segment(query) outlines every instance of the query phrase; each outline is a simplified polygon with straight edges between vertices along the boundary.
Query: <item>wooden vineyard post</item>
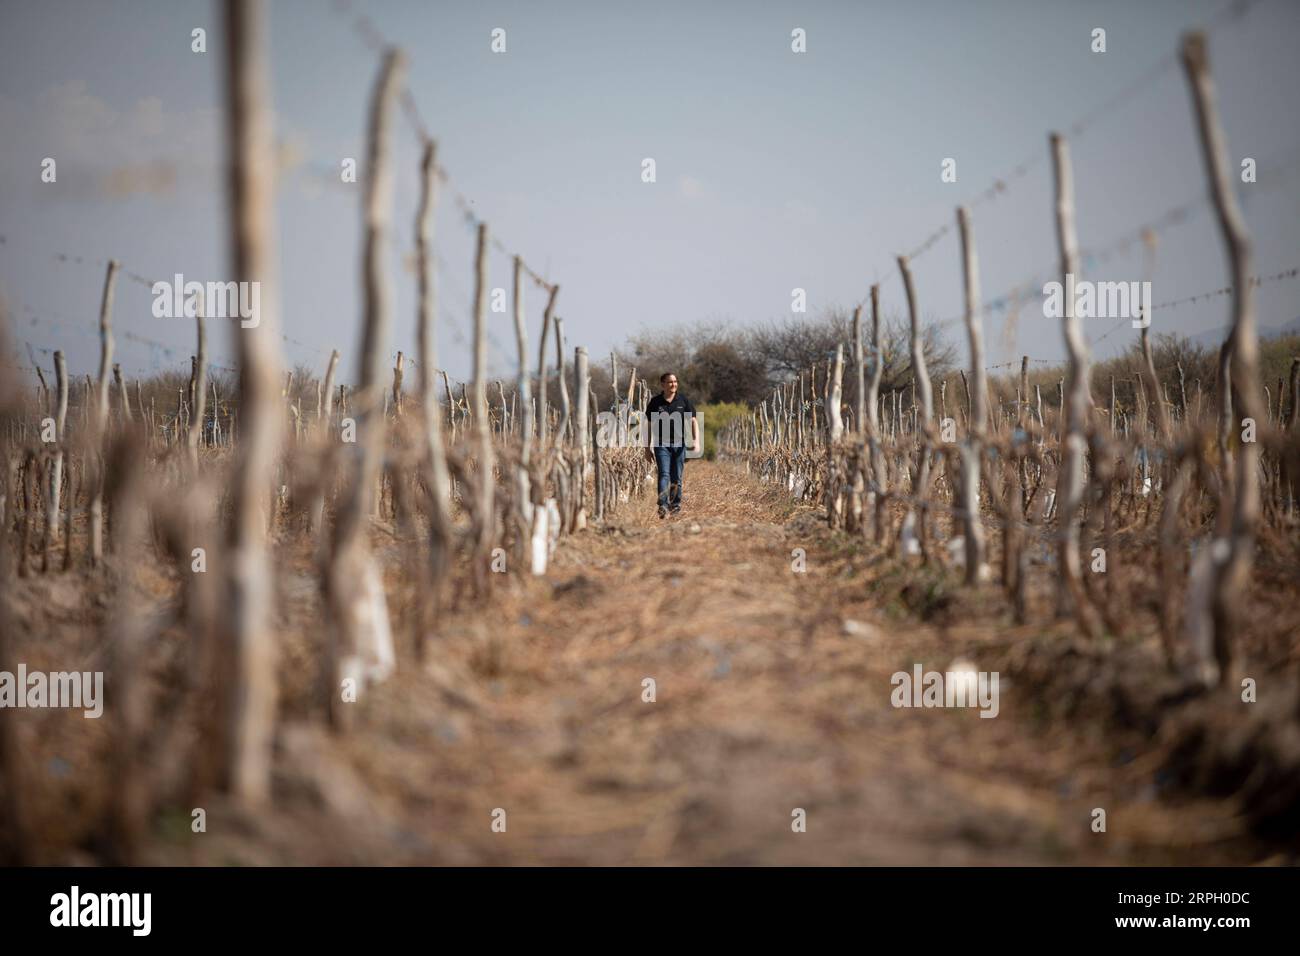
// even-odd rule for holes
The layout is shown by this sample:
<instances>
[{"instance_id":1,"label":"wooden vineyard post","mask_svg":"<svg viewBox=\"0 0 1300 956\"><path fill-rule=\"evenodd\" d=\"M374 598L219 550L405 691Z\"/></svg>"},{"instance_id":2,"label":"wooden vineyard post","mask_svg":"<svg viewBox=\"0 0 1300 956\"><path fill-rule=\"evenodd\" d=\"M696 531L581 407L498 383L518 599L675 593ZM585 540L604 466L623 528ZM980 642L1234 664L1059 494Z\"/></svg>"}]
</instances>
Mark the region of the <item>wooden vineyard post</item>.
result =
<instances>
[{"instance_id":1,"label":"wooden vineyard post","mask_svg":"<svg viewBox=\"0 0 1300 956\"><path fill-rule=\"evenodd\" d=\"M1167 445L1171 441L1172 432L1167 406L1163 399L1159 380L1155 368L1148 327L1142 327L1140 334L1140 344L1143 360L1142 368L1147 386L1151 391L1158 431L1161 442Z\"/></svg>"},{"instance_id":2,"label":"wooden vineyard post","mask_svg":"<svg viewBox=\"0 0 1300 956\"><path fill-rule=\"evenodd\" d=\"M395 364L393 368L392 393L394 418L400 420L403 415L403 396L404 362L404 354L400 349L397 353Z\"/></svg>"},{"instance_id":3,"label":"wooden vineyard post","mask_svg":"<svg viewBox=\"0 0 1300 956\"><path fill-rule=\"evenodd\" d=\"M56 376L57 400L55 415L56 450L50 467L50 479L47 489L47 536L53 542L58 536L62 480L66 443L65 432L68 404L68 382L65 356L62 351L54 351L54 361Z\"/></svg>"},{"instance_id":4,"label":"wooden vineyard post","mask_svg":"<svg viewBox=\"0 0 1300 956\"><path fill-rule=\"evenodd\" d=\"M926 498L929 492L931 440L930 433L933 417L933 395L925 359L914 285L907 256L899 256L897 261L903 278L910 317L910 341L915 390L919 392L921 421L918 429L920 436L917 465L913 484L912 495L919 513L919 539L923 561L928 560L927 547L928 539Z\"/></svg>"},{"instance_id":5,"label":"wooden vineyard post","mask_svg":"<svg viewBox=\"0 0 1300 956\"><path fill-rule=\"evenodd\" d=\"M425 452L428 456L430 535L429 569L431 589L429 605L430 620L423 624L432 624L440 614L445 575L448 567L451 544L450 481L444 446L442 414L434 378L437 369L435 277L432 260L434 218L437 196L436 144L430 139L424 145L421 161L421 189L415 228L418 278L417 330L420 361L420 400L423 411ZM423 632L418 632L416 639L417 656L422 656L425 642Z\"/></svg>"},{"instance_id":6,"label":"wooden vineyard post","mask_svg":"<svg viewBox=\"0 0 1300 956\"><path fill-rule=\"evenodd\" d=\"M1088 422L1088 385L1089 369L1087 347L1075 312L1074 278L1077 274L1078 253L1074 221L1073 183L1068 146L1063 136L1053 133L1051 139L1055 187L1056 221L1062 287L1064 291L1063 326L1068 355L1068 387L1062 388L1062 448L1056 500L1058 520L1060 577L1057 594L1057 616L1067 616L1076 609L1087 628L1087 620L1079 549L1080 535L1077 513L1083 497L1086 441L1084 433Z\"/></svg>"},{"instance_id":7,"label":"wooden vineyard post","mask_svg":"<svg viewBox=\"0 0 1300 956\"><path fill-rule=\"evenodd\" d=\"M843 360L843 344L837 342L833 366L827 377L824 399L827 407L827 422L828 438L826 446L826 474L825 499L829 523L832 528L839 527L843 520L845 490L843 486L844 476L840 473L841 451L838 447L843 435L843 424L841 411Z\"/></svg>"},{"instance_id":8,"label":"wooden vineyard post","mask_svg":"<svg viewBox=\"0 0 1300 956\"><path fill-rule=\"evenodd\" d=\"M841 408L842 401L843 343L837 343L834 362L827 384L826 392L828 437L831 444L837 443L842 439L844 430Z\"/></svg>"},{"instance_id":9,"label":"wooden vineyard post","mask_svg":"<svg viewBox=\"0 0 1300 956\"><path fill-rule=\"evenodd\" d=\"M575 349L575 378L576 406L572 445L576 462L574 497L576 502L572 530L582 530L586 525L585 496L585 484L589 461L588 424L590 380L587 348L580 346ZM557 326L557 341L559 331Z\"/></svg>"},{"instance_id":10,"label":"wooden vineyard post","mask_svg":"<svg viewBox=\"0 0 1300 956\"><path fill-rule=\"evenodd\" d=\"M198 446L201 438L206 406L206 376L207 362L206 339L204 320L204 298L200 295L197 302L196 317L197 352L194 373L194 395L193 400L194 412L187 437L187 449L189 461L192 468L197 468Z\"/></svg>"},{"instance_id":11,"label":"wooden vineyard post","mask_svg":"<svg viewBox=\"0 0 1300 956\"><path fill-rule=\"evenodd\" d=\"M1203 33L1192 33L1183 39L1182 58L1192 92L1205 167L1232 278L1232 328L1226 344L1234 404L1243 421L1249 418L1263 425L1259 400L1258 342L1255 327L1251 242L1237 200L1226 141L1222 127ZM1212 616L1214 641L1214 667L1200 655L1201 677L1227 687L1233 680L1232 668L1236 634L1253 562L1256 530L1260 515L1259 446L1254 440L1241 442L1235 461L1231 510L1221 506L1214 540L1208 551L1213 564ZM1231 424L1234 430L1241 425L1235 416Z\"/></svg>"},{"instance_id":12,"label":"wooden vineyard post","mask_svg":"<svg viewBox=\"0 0 1300 956\"><path fill-rule=\"evenodd\" d=\"M564 355L564 343L563 324L560 316L555 316L553 320L555 330L556 346L557 377L561 401L561 418L556 437L556 447L565 447L577 444L580 440L573 434L571 419L571 405Z\"/></svg>"},{"instance_id":13,"label":"wooden vineyard post","mask_svg":"<svg viewBox=\"0 0 1300 956\"><path fill-rule=\"evenodd\" d=\"M617 355L612 351L610 355L611 375L611 387L615 409L616 409L619 397L619 381ZM593 403L591 408L595 409L599 407L597 403Z\"/></svg>"},{"instance_id":14,"label":"wooden vineyard post","mask_svg":"<svg viewBox=\"0 0 1300 956\"><path fill-rule=\"evenodd\" d=\"M1029 382L1028 375L1029 357L1025 355L1021 358L1020 384L1016 412L1017 428L1027 441L1026 418L1032 419L1032 415L1027 415L1027 409L1029 405ZM1029 470L1028 463L1023 453L1017 453L1019 460L1018 464L1019 484L1022 501L1027 500L1029 493Z\"/></svg>"},{"instance_id":15,"label":"wooden vineyard post","mask_svg":"<svg viewBox=\"0 0 1300 956\"><path fill-rule=\"evenodd\" d=\"M88 461L93 459L95 476L93 480L90 505L91 566L98 566L103 557L104 444L107 438L109 415L109 378L114 347L111 324L115 283L119 265L116 260L110 260L107 267L101 302L99 326L101 342L100 364Z\"/></svg>"},{"instance_id":16,"label":"wooden vineyard post","mask_svg":"<svg viewBox=\"0 0 1300 956\"><path fill-rule=\"evenodd\" d=\"M514 324L518 357L516 388L520 412L517 419L519 425L520 457L515 477L516 489L515 493L516 501L515 517L520 545L519 556L524 558L532 532L533 512L530 472L532 435L534 424L530 412L531 399L527 360L527 339L522 277L523 265L521 258L517 254L513 260L513 286Z\"/></svg>"},{"instance_id":17,"label":"wooden vineyard post","mask_svg":"<svg viewBox=\"0 0 1300 956\"><path fill-rule=\"evenodd\" d=\"M475 265L472 407L476 438L478 476L475 489L476 499L474 510L474 549L473 576L476 587L481 594L487 587L490 554L495 537L494 482L495 455L492 443L486 393L487 355L486 321L488 288L488 231L486 223L480 222L478 226Z\"/></svg>"},{"instance_id":18,"label":"wooden vineyard post","mask_svg":"<svg viewBox=\"0 0 1300 956\"><path fill-rule=\"evenodd\" d=\"M863 526L863 510L868 470L867 457L868 453L867 436L864 355L862 332L862 308L860 304L854 308L852 323L855 399L853 428L855 437L850 497L850 518L854 531L861 533Z\"/></svg>"},{"instance_id":19,"label":"wooden vineyard post","mask_svg":"<svg viewBox=\"0 0 1300 956\"><path fill-rule=\"evenodd\" d=\"M860 305L855 308L853 315L853 357L855 368L854 383L856 391L855 398L855 405L854 428L858 435L862 436L867 433L865 421L866 411L865 377L861 315L862 310Z\"/></svg>"},{"instance_id":20,"label":"wooden vineyard post","mask_svg":"<svg viewBox=\"0 0 1300 956\"><path fill-rule=\"evenodd\" d=\"M277 694L274 634L271 618L275 582L266 542L271 485L281 432L278 392L280 369L274 215L275 147L271 122L270 83L263 6L253 0L228 0L226 5L227 65L227 114L232 222L231 251L236 280L260 283L260 310L256 327L233 326L240 373L240 442L233 473L227 590L219 645L208 659L229 661L220 704L224 718L222 756L224 783L239 802L252 807L270 798L271 752Z\"/></svg>"},{"instance_id":21,"label":"wooden vineyard post","mask_svg":"<svg viewBox=\"0 0 1300 956\"><path fill-rule=\"evenodd\" d=\"M537 435L540 448L544 450L548 436L547 415L547 388L546 361L549 333L559 289L559 285L552 285L547 304L544 311L538 357Z\"/></svg>"},{"instance_id":22,"label":"wooden vineyard post","mask_svg":"<svg viewBox=\"0 0 1300 956\"><path fill-rule=\"evenodd\" d=\"M987 415L987 398L982 339L982 323L979 314L979 293L978 264L968 209L963 206L957 212L962 248L964 289L964 317L969 343L971 378L974 384L968 436L961 446L961 508L964 526L965 582L969 585L977 584L985 553L983 531L979 510L979 488L982 445ZM1023 403L1018 413L1023 422Z\"/></svg>"},{"instance_id":23,"label":"wooden vineyard post","mask_svg":"<svg viewBox=\"0 0 1300 956\"><path fill-rule=\"evenodd\" d=\"M334 379L340 356L338 350L332 350L321 389L318 397L317 416L318 425L322 424L327 427L332 423L333 411Z\"/></svg>"},{"instance_id":24,"label":"wooden vineyard post","mask_svg":"<svg viewBox=\"0 0 1300 956\"><path fill-rule=\"evenodd\" d=\"M1221 478L1225 489L1230 489L1233 481L1233 454L1230 439L1233 426L1233 395L1231 367L1232 361L1231 349L1232 338L1230 334L1219 349L1216 370L1216 397L1219 403L1217 425L1217 435Z\"/></svg>"},{"instance_id":25,"label":"wooden vineyard post","mask_svg":"<svg viewBox=\"0 0 1300 956\"><path fill-rule=\"evenodd\" d=\"M1116 407L1117 401L1115 377L1111 374L1110 379L1110 396L1108 404L1108 417L1110 434L1114 437L1116 430Z\"/></svg>"},{"instance_id":26,"label":"wooden vineyard post","mask_svg":"<svg viewBox=\"0 0 1300 956\"><path fill-rule=\"evenodd\" d=\"M365 310L361 350L356 429L360 455L335 523L333 547L326 569L326 588L331 614L328 693L328 707L332 725L339 730L348 730L354 719L355 703L364 697L365 686L386 679L394 668L395 656L382 580L368 543L366 520L381 471L386 427L382 413L389 314L389 288L384 266L386 238L392 205L393 175L390 154L393 112L405 69L404 56L394 49L387 52L370 104L366 187L363 208L364 224L363 281Z\"/></svg>"},{"instance_id":27,"label":"wooden vineyard post","mask_svg":"<svg viewBox=\"0 0 1300 956\"><path fill-rule=\"evenodd\" d=\"M868 440L870 444L871 479L872 487L867 500L875 505L873 522L875 543L883 543L888 483L883 449L881 443L879 389L883 374L883 356L881 344L881 328L879 308L879 284L873 284L870 291L871 305L871 346L872 366L867 388L867 408Z\"/></svg>"},{"instance_id":28,"label":"wooden vineyard post","mask_svg":"<svg viewBox=\"0 0 1300 956\"><path fill-rule=\"evenodd\" d=\"M113 368L114 385L116 386L122 420L123 425L130 425L133 421L127 390L119 363L114 363Z\"/></svg>"}]
</instances>

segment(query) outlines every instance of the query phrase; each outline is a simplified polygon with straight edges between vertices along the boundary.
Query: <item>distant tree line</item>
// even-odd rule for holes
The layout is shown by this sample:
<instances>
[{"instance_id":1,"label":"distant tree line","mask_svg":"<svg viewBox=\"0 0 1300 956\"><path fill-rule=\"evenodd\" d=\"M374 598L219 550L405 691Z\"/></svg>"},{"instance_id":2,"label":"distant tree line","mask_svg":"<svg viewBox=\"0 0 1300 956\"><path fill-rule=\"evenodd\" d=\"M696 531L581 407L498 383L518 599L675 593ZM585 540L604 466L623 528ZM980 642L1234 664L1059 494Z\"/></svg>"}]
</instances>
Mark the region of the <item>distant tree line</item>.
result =
<instances>
[{"instance_id":1,"label":"distant tree line","mask_svg":"<svg viewBox=\"0 0 1300 956\"><path fill-rule=\"evenodd\" d=\"M786 317L743 329L721 320L706 320L634 333L616 352L621 369L632 366L655 387L664 370L677 373L683 391L698 404L736 403L750 407L768 398L774 386L818 366L818 398L822 395L824 372L838 344L845 345L844 406L854 408L856 377L852 372L852 311L833 307L814 317ZM1162 333L1152 336L1153 358L1162 393L1160 400L1175 405L1212 400L1216 384L1217 351L1178 334ZM1090 381L1095 404L1106 407L1114 378L1117 408L1133 409L1143 360L1136 340L1123 354L1094 364ZM966 400L960 374L966 354L944 338L935 324L926 322L923 333L923 347L938 406L940 386L946 382L949 411ZM895 314L882 319L882 396L910 388L913 379L907 322ZM1291 360L1300 353L1300 335L1284 333L1260 340L1260 374L1274 408L1280 394L1288 393ZM1034 362L1029 366L1030 402L1038 385L1045 407L1059 407L1057 384L1065 375L1065 366ZM989 378L994 403L1014 403L1020 380L1018 361ZM870 341L870 321L864 309L863 340Z\"/></svg>"},{"instance_id":2,"label":"distant tree line","mask_svg":"<svg viewBox=\"0 0 1300 956\"><path fill-rule=\"evenodd\" d=\"M833 307L814 317L788 317L741 329L724 321L706 320L632 334L623 348L617 350L620 364L637 366L638 374L654 384L665 370L677 373L683 392L699 403L739 403L751 406L768 398L772 388L816 367L824 371L833 359L837 344L844 344L846 363L852 364L852 319L850 310ZM881 394L909 387L912 377L908 325L895 316L881 323L883 370ZM923 334L925 360L932 378L940 379L955 371L956 351L930 323ZM845 401L852 403L856 377L845 373ZM870 321L864 310L863 333L865 342L870 340ZM819 396L825 381L818 375Z\"/></svg>"}]
</instances>

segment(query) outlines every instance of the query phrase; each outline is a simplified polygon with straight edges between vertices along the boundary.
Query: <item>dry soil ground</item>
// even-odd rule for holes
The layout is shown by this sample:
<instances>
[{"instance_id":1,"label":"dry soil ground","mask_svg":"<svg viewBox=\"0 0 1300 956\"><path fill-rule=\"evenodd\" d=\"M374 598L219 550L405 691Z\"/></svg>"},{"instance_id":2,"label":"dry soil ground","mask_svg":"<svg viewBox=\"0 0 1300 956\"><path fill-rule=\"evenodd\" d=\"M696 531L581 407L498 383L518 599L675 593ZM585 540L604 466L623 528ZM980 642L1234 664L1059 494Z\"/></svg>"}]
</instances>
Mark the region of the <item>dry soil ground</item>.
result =
<instances>
[{"instance_id":1,"label":"dry soil ground","mask_svg":"<svg viewBox=\"0 0 1300 956\"><path fill-rule=\"evenodd\" d=\"M818 515L728 464L697 462L688 466L686 513L660 521L649 499L629 501L605 524L562 540L546 578L503 577L487 607L470 602L448 615L421 665L404 646L397 676L364 696L355 732L339 740L325 730L312 688L322 641L320 600L307 557L281 571L284 696L273 810L249 816L209 800L206 833L191 833L189 809L177 808L159 819L144 856L156 863L835 864L1068 864L1245 862L1269 858L1269 851L1249 839L1231 800L1171 799L1158 789L1159 748L1133 733L1118 739L1102 724L1060 719L1008 662L1019 645L1050 639L1041 629L956 621L931 625L886 599L897 564L858 542L828 532ZM83 784L104 761L103 751L65 736L92 722L56 717L71 729L25 730L46 793L39 806L42 831L79 849L47 853L55 862L94 859L96 790ZM998 717L986 720L974 709L904 709L891 706L891 675L915 665L940 672L959 657L1000 673ZM386 570L391 604L400 611L417 600L422 585L399 549L390 548ZM1093 809L1106 810L1107 832L1093 832ZM806 813L806 833L791 828L796 808ZM794 571L794 549L806 552L806 572ZM646 678L655 681L655 701L643 700ZM492 829L496 810L504 810L505 832ZM36 578L26 588L58 587Z\"/></svg>"},{"instance_id":2,"label":"dry soil ground","mask_svg":"<svg viewBox=\"0 0 1300 956\"><path fill-rule=\"evenodd\" d=\"M1252 857L1229 803L1157 800L1152 760L1115 746L1104 730L1046 722L1013 675L1001 674L999 716L987 720L975 710L893 708L890 676L917 663L941 671L958 656L981 662L985 644L1004 646L1006 637L981 628L925 627L906 615L886 614L866 582L890 564L829 534L815 515L725 464L692 463L684 515L660 521L648 499L625 504L606 526L563 540L548 578L505 588L491 606L455 613L422 669L408 661L396 680L372 693L359 731L336 750L314 727L289 727L284 748L284 788L294 794L273 820L228 839L213 833L182 841L196 860L667 864L1021 864L1224 861ZM389 583L395 594L409 584L396 561ZM1092 831L1095 807L1107 810L1107 832ZM796 807L806 812L806 833L791 828ZM505 810L506 832L492 831L493 811ZM806 572L793 571L796 547L806 551ZM643 700L646 678L655 680L655 701Z\"/></svg>"}]
</instances>

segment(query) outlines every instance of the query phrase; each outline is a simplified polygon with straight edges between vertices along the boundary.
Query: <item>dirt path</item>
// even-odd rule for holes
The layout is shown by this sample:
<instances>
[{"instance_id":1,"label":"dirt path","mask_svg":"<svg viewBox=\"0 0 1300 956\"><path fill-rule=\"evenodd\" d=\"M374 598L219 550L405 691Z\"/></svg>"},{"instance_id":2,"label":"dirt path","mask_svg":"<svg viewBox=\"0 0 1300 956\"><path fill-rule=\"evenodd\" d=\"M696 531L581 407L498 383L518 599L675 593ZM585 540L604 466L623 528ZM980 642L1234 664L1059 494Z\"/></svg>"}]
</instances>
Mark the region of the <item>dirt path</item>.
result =
<instances>
[{"instance_id":1,"label":"dirt path","mask_svg":"<svg viewBox=\"0 0 1300 956\"><path fill-rule=\"evenodd\" d=\"M456 613L422 671L412 663L368 701L362 728L338 750L306 723L286 733L287 780L308 788L263 829L202 853L234 862L261 841L261 862L808 864L1003 864L1173 862L1180 857L1145 853L1126 832L1159 847L1175 846L1186 819L1157 808L1150 794L1118 791L1107 768L1056 729L1042 730L1004 677L998 718L981 720L976 709L895 709L889 676L918 662L940 672L970 647L961 635L888 618L868 598L861 574L849 568L820 519L723 464L691 463L687 479L687 512L662 522L648 500L625 504L610 525L565 540L547 577L508 586L488 611ZM1104 805L1112 816L1109 835L1092 833L1090 810ZM807 572L792 571L793 549L806 549ZM492 813L506 810L506 833L491 832ZM792 832L794 809L806 811L806 833ZM642 700L647 677L655 681L655 702ZM317 818L304 809L324 804Z\"/></svg>"},{"instance_id":2,"label":"dirt path","mask_svg":"<svg viewBox=\"0 0 1300 956\"><path fill-rule=\"evenodd\" d=\"M815 520L796 521L808 534L787 528L788 504L720 465L692 463L685 515L660 522L648 501L624 506L612 527L566 541L548 578L476 619L461 621L445 641L454 658L432 666L449 692L450 713L433 716L439 732L413 753L384 755L367 742L355 755L373 786L405 793L402 816L427 821L429 845L443 849L468 837L467 858L517 862L828 863L1001 863L1058 861L1067 843L1057 801L1022 784L1000 784L985 773L1012 719L979 719L975 711L903 710L890 707L890 677L920 649L913 636L891 632L872 608L844 606L845 582L832 581ZM401 693L388 695L379 722L400 721ZM490 833L490 813L499 806L507 811L507 834ZM484 692L457 705L455 688L478 684ZM807 811L807 833L792 832L793 809ZM806 573L791 570L796 546L808 551ZM642 701L645 678L655 680L655 703ZM537 595L539 612L526 611L527 595ZM1088 827L1075 820L1079 842Z\"/></svg>"}]
</instances>

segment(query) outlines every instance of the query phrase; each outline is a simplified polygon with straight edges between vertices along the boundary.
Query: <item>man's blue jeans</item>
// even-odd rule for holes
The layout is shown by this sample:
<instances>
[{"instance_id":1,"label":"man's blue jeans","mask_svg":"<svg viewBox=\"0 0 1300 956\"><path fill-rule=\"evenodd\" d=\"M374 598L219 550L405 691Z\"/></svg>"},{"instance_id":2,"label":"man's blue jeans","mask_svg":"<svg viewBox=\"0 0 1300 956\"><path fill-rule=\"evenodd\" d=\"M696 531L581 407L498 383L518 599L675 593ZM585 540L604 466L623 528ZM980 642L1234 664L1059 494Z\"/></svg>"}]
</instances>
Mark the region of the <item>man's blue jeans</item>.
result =
<instances>
[{"instance_id":1,"label":"man's blue jeans","mask_svg":"<svg viewBox=\"0 0 1300 956\"><path fill-rule=\"evenodd\" d=\"M681 507L685 456L685 446L672 447L656 446L654 451L658 472L658 504L661 509L677 510Z\"/></svg>"}]
</instances>

